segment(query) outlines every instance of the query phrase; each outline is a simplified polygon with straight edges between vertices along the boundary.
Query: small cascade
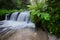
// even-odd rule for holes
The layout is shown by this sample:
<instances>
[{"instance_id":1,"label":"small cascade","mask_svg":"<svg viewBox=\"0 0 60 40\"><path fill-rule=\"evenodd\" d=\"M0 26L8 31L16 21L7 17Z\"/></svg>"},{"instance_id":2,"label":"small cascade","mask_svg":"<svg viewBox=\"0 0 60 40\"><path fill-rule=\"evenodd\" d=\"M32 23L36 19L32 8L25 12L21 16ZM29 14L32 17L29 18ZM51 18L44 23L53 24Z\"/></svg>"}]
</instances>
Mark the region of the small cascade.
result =
<instances>
[{"instance_id":1,"label":"small cascade","mask_svg":"<svg viewBox=\"0 0 60 40\"><path fill-rule=\"evenodd\" d=\"M12 12L10 13L5 15L5 20L10 20L10 18L12 14Z\"/></svg>"},{"instance_id":2,"label":"small cascade","mask_svg":"<svg viewBox=\"0 0 60 40\"><path fill-rule=\"evenodd\" d=\"M27 11L23 12L15 12L9 15L12 15L10 16L10 20L8 22L8 20L4 22L4 24L0 26L3 27L7 27L5 28L9 27L10 29L14 29L14 30L18 29L18 30L22 28L35 28L35 25L31 20L29 16L30 16L30 11ZM7 19L8 19L8 18L7 17Z\"/></svg>"},{"instance_id":3,"label":"small cascade","mask_svg":"<svg viewBox=\"0 0 60 40\"><path fill-rule=\"evenodd\" d=\"M15 12L13 13L12 14L10 18L10 20L14 20L12 21L18 20L16 19L19 12Z\"/></svg>"},{"instance_id":4,"label":"small cascade","mask_svg":"<svg viewBox=\"0 0 60 40\"><path fill-rule=\"evenodd\" d=\"M27 14L29 17L29 12L24 11L26 12L21 12L19 16L18 17L17 21L23 22L26 21Z\"/></svg>"},{"instance_id":5,"label":"small cascade","mask_svg":"<svg viewBox=\"0 0 60 40\"><path fill-rule=\"evenodd\" d=\"M24 11L26 12L21 12L19 16L18 17L17 21L24 22L28 22L26 23L31 22L31 20L29 16L30 16L30 11Z\"/></svg>"}]
</instances>

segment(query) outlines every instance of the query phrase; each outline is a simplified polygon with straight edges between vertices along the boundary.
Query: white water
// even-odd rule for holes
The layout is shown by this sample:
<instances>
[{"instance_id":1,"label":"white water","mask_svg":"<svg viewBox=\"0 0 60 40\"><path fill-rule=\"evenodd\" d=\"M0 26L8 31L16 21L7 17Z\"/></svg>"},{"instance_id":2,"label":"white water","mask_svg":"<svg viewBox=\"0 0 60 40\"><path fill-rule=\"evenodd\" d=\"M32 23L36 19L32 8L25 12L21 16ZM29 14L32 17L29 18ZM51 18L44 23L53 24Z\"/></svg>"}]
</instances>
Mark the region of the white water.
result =
<instances>
[{"instance_id":1,"label":"white water","mask_svg":"<svg viewBox=\"0 0 60 40\"><path fill-rule=\"evenodd\" d=\"M15 12L11 15L10 20L11 20L15 21L17 16L18 12Z\"/></svg>"},{"instance_id":2,"label":"white water","mask_svg":"<svg viewBox=\"0 0 60 40\"><path fill-rule=\"evenodd\" d=\"M29 11L24 11L26 12L21 12L19 15L18 14L18 12L15 12L11 15L10 20L8 20L4 21L4 24L2 25L0 25L0 27L11 28L9 29L17 30L15 29L19 30L23 28L35 28L35 24L32 22L31 21L30 17L29 19L30 13ZM18 17L17 20L18 21L15 21L17 16L17 14L18 16Z\"/></svg>"},{"instance_id":3,"label":"white water","mask_svg":"<svg viewBox=\"0 0 60 40\"><path fill-rule=\"evenodd\" d=\"M16 18L17 18L17 16L19 12L14 12L14 13L12 13L12 14L10 13L10 14L6 14L6 16L5 16L5 20L11 20L14 21L17 20ZM11 15L10 14L11 14ZM10 16L9 15L10 15ZM10 18L9 18L10 17Z\"/></svg>"}]
</instances>

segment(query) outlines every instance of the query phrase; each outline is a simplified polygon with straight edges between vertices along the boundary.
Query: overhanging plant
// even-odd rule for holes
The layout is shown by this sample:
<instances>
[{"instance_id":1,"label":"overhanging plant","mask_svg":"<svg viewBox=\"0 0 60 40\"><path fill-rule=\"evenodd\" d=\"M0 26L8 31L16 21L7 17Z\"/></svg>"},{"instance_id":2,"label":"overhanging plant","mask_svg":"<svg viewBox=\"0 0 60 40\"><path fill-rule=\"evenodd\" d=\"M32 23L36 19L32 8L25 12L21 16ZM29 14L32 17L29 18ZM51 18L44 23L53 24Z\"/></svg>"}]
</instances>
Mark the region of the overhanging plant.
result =
<instances>
[{"instance_id":1,"label":"overhanging plant","mask_svg":"<svg viewBox=\"0 0 60 40\"><path fill-rule=\"evenodd\" d=\"M32 3L30 5L28 5L28 8L31 11L31 16L30 16L32 20L36 25L39 28L39 27L43 27L44 29L47 29L47 30L50 34L56 35L57 37L60 37L60 21L59 20L60 20L60 14L59 14L60 12L56 10L59 10L60 7L59 7L59 5L58 6L55 6L56 8L54 9L54 7L51 7L57 4L54 4L56 2L57 3L56 0L55 0L55 2L54 1L52 2L51 0L33 0L33 4ZM44 1L42 2L42 1ZM52 3L51 2L52 2ZM54 2L54 3L53 2ZM47 3L47 4L46 4Z\"/></svg>"}]
</instances>

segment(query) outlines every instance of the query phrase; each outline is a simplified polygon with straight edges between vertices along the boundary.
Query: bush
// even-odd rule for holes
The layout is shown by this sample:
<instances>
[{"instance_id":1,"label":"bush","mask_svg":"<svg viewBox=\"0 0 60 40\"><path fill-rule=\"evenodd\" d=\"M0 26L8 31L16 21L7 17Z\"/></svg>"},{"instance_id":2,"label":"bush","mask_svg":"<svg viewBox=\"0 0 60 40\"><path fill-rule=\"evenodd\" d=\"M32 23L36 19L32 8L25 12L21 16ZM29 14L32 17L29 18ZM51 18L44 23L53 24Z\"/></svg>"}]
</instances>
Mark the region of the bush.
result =
<instances>
[{"instance_id":1,"label":"bush","mask_svg":"<svg viewBox=\"0 0 60 40\"><path fill-rule=\"evenodd\" d=\"M26 0L0 0L0 9L3 9L1 8L6 9L17 9L26 8L26 5L30 3Z\"/></svg>"},{"instance_id":2,"label":"bush","mask_svg":"<svg viewBox=\"0 0 60 40\"><path fill-rule=\"evenodd\" d=\"M46 0L48 1L44 0L44 2L43 2L39 0L34 1L34 0L32 1L34 2L33 6L32 4L27 6L30 7L27 9L31 10L31 16L29 17L31 17L33 22L36 24L36 29L37 27L40 28L42 27L45 31L46 29L50 34L57 35L55 36L60 37L60 20L59 22L60 18L60 11L59 13L60 9L60 4L59 6L60 2L57 0L52 0L54 1L48 0Z\"/></svg>"},{"instance_id":3,"label":"bush","mask_svg":"<svg viewBox=\"0 0 60 40\"><path fill-rule=\"evenodd\" d=\"M46 2L48 3L47 12L51 14L51 18L50 23L48 29L49 27L48 31L49 29L49 32L57 36L58 37L60 37L60 20L59 22L60 18L60 1L58 0L51 0L53 1L49 0Z\"/></svg>"}]
</instances>

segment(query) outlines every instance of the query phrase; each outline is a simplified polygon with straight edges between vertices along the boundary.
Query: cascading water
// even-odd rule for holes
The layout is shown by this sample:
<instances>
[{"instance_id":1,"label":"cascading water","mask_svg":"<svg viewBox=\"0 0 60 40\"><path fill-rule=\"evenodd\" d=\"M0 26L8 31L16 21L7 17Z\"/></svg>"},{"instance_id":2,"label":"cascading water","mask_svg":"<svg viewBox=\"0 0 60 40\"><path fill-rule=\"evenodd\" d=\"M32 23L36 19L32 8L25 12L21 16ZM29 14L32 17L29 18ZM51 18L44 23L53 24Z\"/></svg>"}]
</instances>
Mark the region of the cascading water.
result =
<instances>
[{"instance_id":1,"label":"cascading water","mask_svg":"<svg viewBox=\"0 0 60 40\"><path fill-rule=\"evenodd\" d=\"M6 14L5 20L13 20L13 21L17 20L17 15L18 17L19 12L13 12L15 13Z\"/></svg>"},{"instance_id":2,"label":"cascading water","mask_svg":"<svg viewBox=\"0 0 60 40\"><path fill-rule=\"evenodd\" d=\"M5 20L10 20L10 15L11 17L12 12L10 13L5 15Z\"/></svg>"},{"instance_id":3,"label":"cascading water","mask_svg":"<svg viewBox=\"0 0 60 40\"><path fill-rule=\"evenodd\" d=\"M18 21L23 22L21 21L25 22L29 22L27 21L31 22L27 19L29 19L30 12L28 11L24 11L26 12L21 12L17 20Z\"/></svg>"},{"instance_id":4,"label":"cascading water","mask_svg":"<svg viewBox=\"0 0 60 40\"><path fill-rule=\"evenodd\" d=\"M35 24L32 22L31 21L30 17L29 19L30 13L30 11L26 11L24 12L20 12L20 13L18 12L14 12L11 16L9 22L8 20L3 23L5 24L0 25L0 28L3 27L3 29L1 29L1 32L4 32L9 29L2 30L5 28L9 28L11 31L11 29L14 30L19 30L23 28L35 28Z\"/></svg>"},{"instance_id":5,"label":"cascading water","mask_svg":"<svg viewBox=\"0 0 60 40\"><path fill-rule=\"evenodd\" d=\"M17 18L18 12L15 12L11 15L10 20L14 20L13 21L17 20Z\"/></svg>"}]
</instances>

